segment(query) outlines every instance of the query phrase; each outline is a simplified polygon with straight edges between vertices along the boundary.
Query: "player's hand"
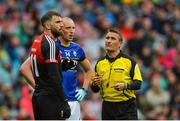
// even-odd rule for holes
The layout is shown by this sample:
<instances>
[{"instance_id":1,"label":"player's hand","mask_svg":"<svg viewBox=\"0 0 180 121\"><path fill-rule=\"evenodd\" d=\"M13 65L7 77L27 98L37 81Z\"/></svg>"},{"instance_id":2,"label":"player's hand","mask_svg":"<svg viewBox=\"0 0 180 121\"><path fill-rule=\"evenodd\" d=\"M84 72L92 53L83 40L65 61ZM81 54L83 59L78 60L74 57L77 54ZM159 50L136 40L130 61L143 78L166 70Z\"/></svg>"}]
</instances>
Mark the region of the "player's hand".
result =
<instances>
[{"instance_id":1,"label":"player's hand","mask_svg":"<svg viewBox=\"0 0 180 121\"><path fill-rule=\"evenodd\" d=\"M114 85L110 87L113 88L118 91L120 91L126 89L127 85L126 83L117 83Z\"/></svg>"},{"instance_id":2,"label":"player's hand","mask_svg":"<svg viewBox=\"0 0 180 121\"><path fill-rule=\"evenodd\" d=\"M76 96L77 101L81 102L87 94L88 93L87 89L83 88L76 90L76 93L75 98Z\"/></svg>"},{"instance_id":3,"label":"player's hand","mask_svg":"<svg viewBox=\"0 0 180 121\"><path fill-rule=\"evenodd\" d=\"M101 84L102 76L100 76L96 73L95 75L91 77L92 85L95 86L99 86Z\"/></svg>"},{"instance_id":4,"label":"player's hand","mask_svg":"<svg viewBox=\"0 0 180 121\"><path fill-rule=\"evenodd\" d=\"M67 58L63 60L61 64L63 72L64 71L66 71L70 69L75 66L75 64L73 60L71 58L67 57Z\"/></svg>"},{"instance_id":5,"label":"player's hand","mask_svg":"<svg viewBox=\"0 0 180 121\"><path fill-rule=\"evenodd\" d=\"M61 118L65 119L64 120L69 118L71 114L71 109L67 101L64 101L61 107L62 109L60 113Z\"/></svg>"}]
</instances>

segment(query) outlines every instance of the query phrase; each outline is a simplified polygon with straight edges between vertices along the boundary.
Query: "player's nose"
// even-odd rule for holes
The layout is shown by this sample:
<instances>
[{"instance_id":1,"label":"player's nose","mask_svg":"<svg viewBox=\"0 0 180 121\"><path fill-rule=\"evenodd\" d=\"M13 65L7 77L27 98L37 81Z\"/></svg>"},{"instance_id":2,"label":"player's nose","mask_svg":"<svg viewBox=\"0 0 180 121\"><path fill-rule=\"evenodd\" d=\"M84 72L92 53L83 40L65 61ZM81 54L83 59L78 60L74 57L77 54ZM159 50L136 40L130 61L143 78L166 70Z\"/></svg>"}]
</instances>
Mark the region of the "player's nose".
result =
<instances>
[{"instance_id":1,"label":"player's nose","mask_svg":"<svg viewBox=\"0 0 180 121\"><path fill-rule=\"evenodd\" d=\"M63 22L61 22L60 25L61 29L64 25Z\"/></svg>"}]
</instances>

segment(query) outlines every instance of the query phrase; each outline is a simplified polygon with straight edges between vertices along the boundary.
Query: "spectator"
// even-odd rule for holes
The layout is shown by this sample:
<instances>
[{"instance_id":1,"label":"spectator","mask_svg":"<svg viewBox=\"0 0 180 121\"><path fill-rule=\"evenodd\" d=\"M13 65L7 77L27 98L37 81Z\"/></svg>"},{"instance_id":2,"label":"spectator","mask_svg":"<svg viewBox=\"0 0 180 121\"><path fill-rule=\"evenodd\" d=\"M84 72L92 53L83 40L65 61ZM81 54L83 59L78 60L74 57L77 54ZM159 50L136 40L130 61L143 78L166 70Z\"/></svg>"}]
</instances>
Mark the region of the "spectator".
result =
<instances>
[{"instance_id":1,"label":"spectator","mask_svg":"<svg viewBox=\"0 0 180 121\"><path fill-rule=\"evenodd\" d=\"M34 118L33 112L32 101L29 88L27 85L23 87L22 90L21 95L22 97L19 103L20 110L23 110L27 112L27 115L28 113L31 118L32 121Z\"/></svg>"}]
</instances>

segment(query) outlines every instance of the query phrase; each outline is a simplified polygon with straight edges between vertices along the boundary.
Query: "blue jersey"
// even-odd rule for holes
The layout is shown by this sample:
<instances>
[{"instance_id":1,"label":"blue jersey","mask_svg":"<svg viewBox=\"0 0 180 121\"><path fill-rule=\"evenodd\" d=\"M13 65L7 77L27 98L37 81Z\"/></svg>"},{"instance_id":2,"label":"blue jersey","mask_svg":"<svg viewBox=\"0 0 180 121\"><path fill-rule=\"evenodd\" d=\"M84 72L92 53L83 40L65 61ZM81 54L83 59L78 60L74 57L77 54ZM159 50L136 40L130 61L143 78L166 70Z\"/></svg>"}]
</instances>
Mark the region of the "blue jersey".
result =
<instances>
[{"instance_id":1,"label":"blue jersey","mask_svg":"<svg viewBox=\"0 0 180 121\"><path fill-rule=\"evenodd\" d=\"M83 61L86 57L85 56L85 52L83 50L78 44L71 42L69 46L67 47L63 46L59 40L59 38L56 42L56 44L58 47L61 54L61 58L62 60L68 57L72 59L75 63L75 66L70 69L66 71L62 71L63 85L65 93L67 97L68 101L76 101L75 94L76 94L75 92L78 87L77 71L77 67L79 63L79 61Z\"/></svg>"}]
</instances>

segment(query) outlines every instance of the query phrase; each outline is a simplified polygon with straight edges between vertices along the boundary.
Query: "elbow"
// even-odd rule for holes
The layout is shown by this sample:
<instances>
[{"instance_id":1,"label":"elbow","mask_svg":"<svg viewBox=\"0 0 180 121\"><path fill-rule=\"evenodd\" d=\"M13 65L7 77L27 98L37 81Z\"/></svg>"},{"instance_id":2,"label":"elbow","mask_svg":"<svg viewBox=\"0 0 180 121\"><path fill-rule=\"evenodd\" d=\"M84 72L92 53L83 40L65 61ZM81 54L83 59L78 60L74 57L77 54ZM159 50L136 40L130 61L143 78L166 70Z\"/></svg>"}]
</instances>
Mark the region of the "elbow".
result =
<instances>
[{"instance_id":1,"label":"elbow","mask_svg":"<svg viewBox=\"0 0 180 121\"><path fill-rule=\"evenodd\" d=\"M140 81L139 80L137 86L136 90L139 90L141 88L142 82Z\"/></svg>"},{"instance_id":2,"label":"elbow","mask_svg":"<svg viewBox=\"0 0 180 121\"><path fill-rule=\"evenodd\" d=\"M135 90L139 90L141 87L141 83L140 86L139 84Z\"/></svg>"},{"instance_id":3,"label":"elbow","mask_svg":"<svg viewBox=\"0 0 180 121\"><path fill-rule=\"evenodd\" d=\"M138 80L134 80L133 83L127 85L127 89L134 90L139 90L141 87L142 82Z\"/></svg>"},{"instance_id":4,"label":"elbow","mask_svg":"<svg viewBox=\"0 0 180 121\"><path fill-rule=\"evenodd\" d=\"M24 68L21 64L21 67L19 69L20 74L23 74L24 72Z\"/></svg>"},{"instance_id":5,"label":"elbow","mask_svg":"<svg viewBox=\"0 0 180 121\"><path fill-rule=\"evenodd\" d=\"M29 68L25 65L23 63L19 69L20 74L24 76L27 72L28 69L29 71Z\"/></svg>"}]
</instances>

